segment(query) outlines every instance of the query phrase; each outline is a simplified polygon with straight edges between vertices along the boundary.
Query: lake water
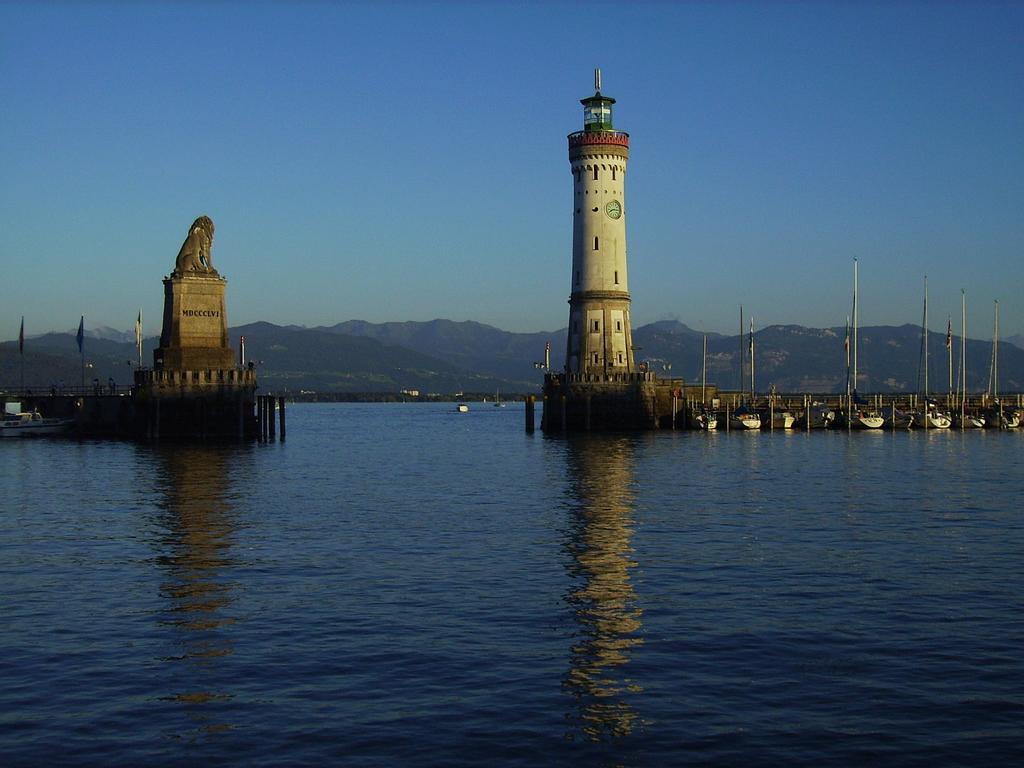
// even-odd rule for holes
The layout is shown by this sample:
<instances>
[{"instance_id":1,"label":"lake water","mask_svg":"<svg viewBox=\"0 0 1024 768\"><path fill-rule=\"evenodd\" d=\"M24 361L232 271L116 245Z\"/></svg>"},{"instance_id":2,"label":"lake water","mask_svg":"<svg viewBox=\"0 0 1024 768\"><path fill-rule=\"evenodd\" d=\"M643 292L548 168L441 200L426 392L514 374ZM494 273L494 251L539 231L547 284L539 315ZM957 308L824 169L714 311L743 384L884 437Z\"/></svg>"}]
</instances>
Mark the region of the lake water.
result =
<instances>
[{"instance_id":1,"label":"lake water","mask_svg":"<svg viewBox=\"0 0 1024 768\"><path fill-rule=\"evenodd\" d=\"M1024 434L991 432L811 433L662 433L555 438L524 434L522 405L475 404L463 415L451 405L289 405L286 444L196 447L20 439L0 442L0 761L1 765L626 765L998 765L1024 761L1024 535L1021 463Z\"/></svg>"}]
</instances>

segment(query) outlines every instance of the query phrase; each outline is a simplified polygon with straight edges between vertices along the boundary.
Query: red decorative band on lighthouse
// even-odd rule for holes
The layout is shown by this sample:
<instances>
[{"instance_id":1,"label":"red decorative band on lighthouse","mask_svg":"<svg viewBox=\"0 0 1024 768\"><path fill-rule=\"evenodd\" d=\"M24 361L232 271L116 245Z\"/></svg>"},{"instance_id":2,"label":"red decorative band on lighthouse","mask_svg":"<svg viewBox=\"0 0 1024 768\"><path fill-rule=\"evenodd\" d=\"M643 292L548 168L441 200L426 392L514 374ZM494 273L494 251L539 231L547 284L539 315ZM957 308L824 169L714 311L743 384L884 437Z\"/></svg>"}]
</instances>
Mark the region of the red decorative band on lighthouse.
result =
<instances>
[{"instance_id":1,"label":"red decorative band on lighthouse","mask_svg":"<svg viewBox=\"0 0 1024 768\"><path fill-rule=\"evenodd\" d=\"M621 131L582 131L569 134L568 139L569 148L588 145L613 145L629 147L629 134Z\"/></svg>"}]
</instances>

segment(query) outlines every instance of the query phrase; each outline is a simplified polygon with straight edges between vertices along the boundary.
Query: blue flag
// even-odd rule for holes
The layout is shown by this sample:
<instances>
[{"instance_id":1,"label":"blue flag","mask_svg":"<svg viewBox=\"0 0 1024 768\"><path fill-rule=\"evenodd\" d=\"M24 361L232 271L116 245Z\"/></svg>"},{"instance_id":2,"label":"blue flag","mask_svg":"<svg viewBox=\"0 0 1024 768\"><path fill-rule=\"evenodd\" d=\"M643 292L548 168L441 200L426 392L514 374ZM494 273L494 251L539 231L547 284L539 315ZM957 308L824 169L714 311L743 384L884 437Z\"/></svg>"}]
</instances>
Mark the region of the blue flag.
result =
<instances>
[{"instance_id":1,"label":"blue flag","mask_svg":"<svg viewBox=\"0 0 1024 768\"><path fill-rule=\"evenodd\" d=\"M77 335L77 343L80 353L84 352L83 351L84 335L84 314L80 320L80 324L78 328Z\"/></svg>"}]
</instances>

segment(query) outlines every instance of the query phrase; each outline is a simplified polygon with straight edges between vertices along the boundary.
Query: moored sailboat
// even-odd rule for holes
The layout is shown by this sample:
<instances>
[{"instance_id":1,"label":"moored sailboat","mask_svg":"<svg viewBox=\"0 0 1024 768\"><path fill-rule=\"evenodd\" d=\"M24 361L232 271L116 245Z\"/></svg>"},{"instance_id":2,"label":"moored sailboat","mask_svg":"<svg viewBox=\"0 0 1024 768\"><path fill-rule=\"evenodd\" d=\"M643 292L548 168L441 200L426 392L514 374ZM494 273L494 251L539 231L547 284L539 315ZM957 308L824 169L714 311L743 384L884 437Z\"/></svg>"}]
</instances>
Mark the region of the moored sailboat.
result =
<instances>
[{"instance_id":1,"label":"moored sailboat","mask_svg":"<svg viewBox=\"0 0 1024 768\"><path fill-rule=\"evenodd\" d=\"M854 259L853 323L852 350L852 392L851 390L849 349L850 349L849 322L846 342L847 352L847 412L844 418L845 424L848 429L881 429L884 425L884 420L880 413L867 407L867 403L860 399L857 391L858 369L858 330L859 322L858 289L859 278L858 269L858 260Z\"/></svg>"},{"instance_id":2,"label":"moored sailboat","mask_svg":"<svg viewBox=\"0 0 1024 768\"><path fill-rule=\"evenodd\" d=\"M928 314L928 300L927 277L924 279L924 298L922 327L923 393L923 406L911 414L913 426L926 429L945 429L951 427L951 418L939 410L936 402L929 397L928 372L928 365L929 341L927 324Z\"/></svg>"},{"instance_id":3,"label":"moored sailboat","mask_svg":"<svg viewBox=\"0 0 1024 768\"><path fill-rule=\"evenodd\" d=\"M707 345L707 334L703 334L701 402L699 408L691 406L688 415L688 424L691 429L707 431L716 430L718 425L717 413L706 406L706 367Z\"/></svg>"},{"instance_id":4,"label":"moored sailboat","mask_svg":"<svg viewBox=\"0 0 1024 768\"><path fill-rule=\"evenodd\" d=\"M994 323L993 340L988 393L992 399L993 405L986 415L986 425L992 428L1007 429L1017 429L1020 424L1020 416L1015 409L1005 408L999 399L998 384L999 321L999 301L994 300Z\"/></svg>"},{"instance_id":5,"label":"moored sailboat","mask_svg":"<svg viewBox=\"0 0 1024 768\"><path fill-rule=\"evenodd\" d=\"M820 402L811 402L801 415L797 417L793 425L795 429L822 429L831 427L835 421L836 417L836 413L834 409ZM809 427L807 421L808 417L810 421Z\"/></svg>"},{"instance_id":6,"label":"moored sailboat","mask_svg":"<svg viewBox=\"0 0 1024 768\"><path fill-rule=\"evenodd\" d=\"M757 430L761 429L761 417L759 413L745 405L736 408L730 415L729 420L731 429L750 430Z\"/></svg>"},{"instance_id":7,"label":"moored sailboat","mask_svg":"<svg viewBox=\"0 0 1024 768\"><path fill-rule=\"evenodd\" d=\"M688 424L691 429L707 431L716 430L718 425L717 416L714 411L703 408L692 408L688 414Z\"/></svg>"}]
</instances>

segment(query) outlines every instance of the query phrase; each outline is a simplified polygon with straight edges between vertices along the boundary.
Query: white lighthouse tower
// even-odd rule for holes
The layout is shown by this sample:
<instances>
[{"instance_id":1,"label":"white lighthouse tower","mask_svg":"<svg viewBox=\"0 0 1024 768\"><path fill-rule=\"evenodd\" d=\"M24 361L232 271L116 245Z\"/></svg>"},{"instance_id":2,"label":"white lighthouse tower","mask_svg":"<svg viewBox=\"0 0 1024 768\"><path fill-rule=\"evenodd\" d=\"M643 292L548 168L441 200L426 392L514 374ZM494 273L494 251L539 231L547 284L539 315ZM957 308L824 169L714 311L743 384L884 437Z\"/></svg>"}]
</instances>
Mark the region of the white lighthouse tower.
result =
<instances>
[{"instance_id":1,"label":"white lighthouse tower","mask_svg":"<svg viewBox=\"0 0 1024 768\"><path fill-rule=\"evenodd\" d=\"M630 321L630 299L627 276L625 180L629 148L629 134L613 129L612 109L615 99L601 94L601 74L599 68L595 73L595 95L583 99L583 130L568 135L569 159L574 180L573 250L569 326L566 361L566 373L596 375L634 373L635 369Z\"/></svg>"}]
</instances>

